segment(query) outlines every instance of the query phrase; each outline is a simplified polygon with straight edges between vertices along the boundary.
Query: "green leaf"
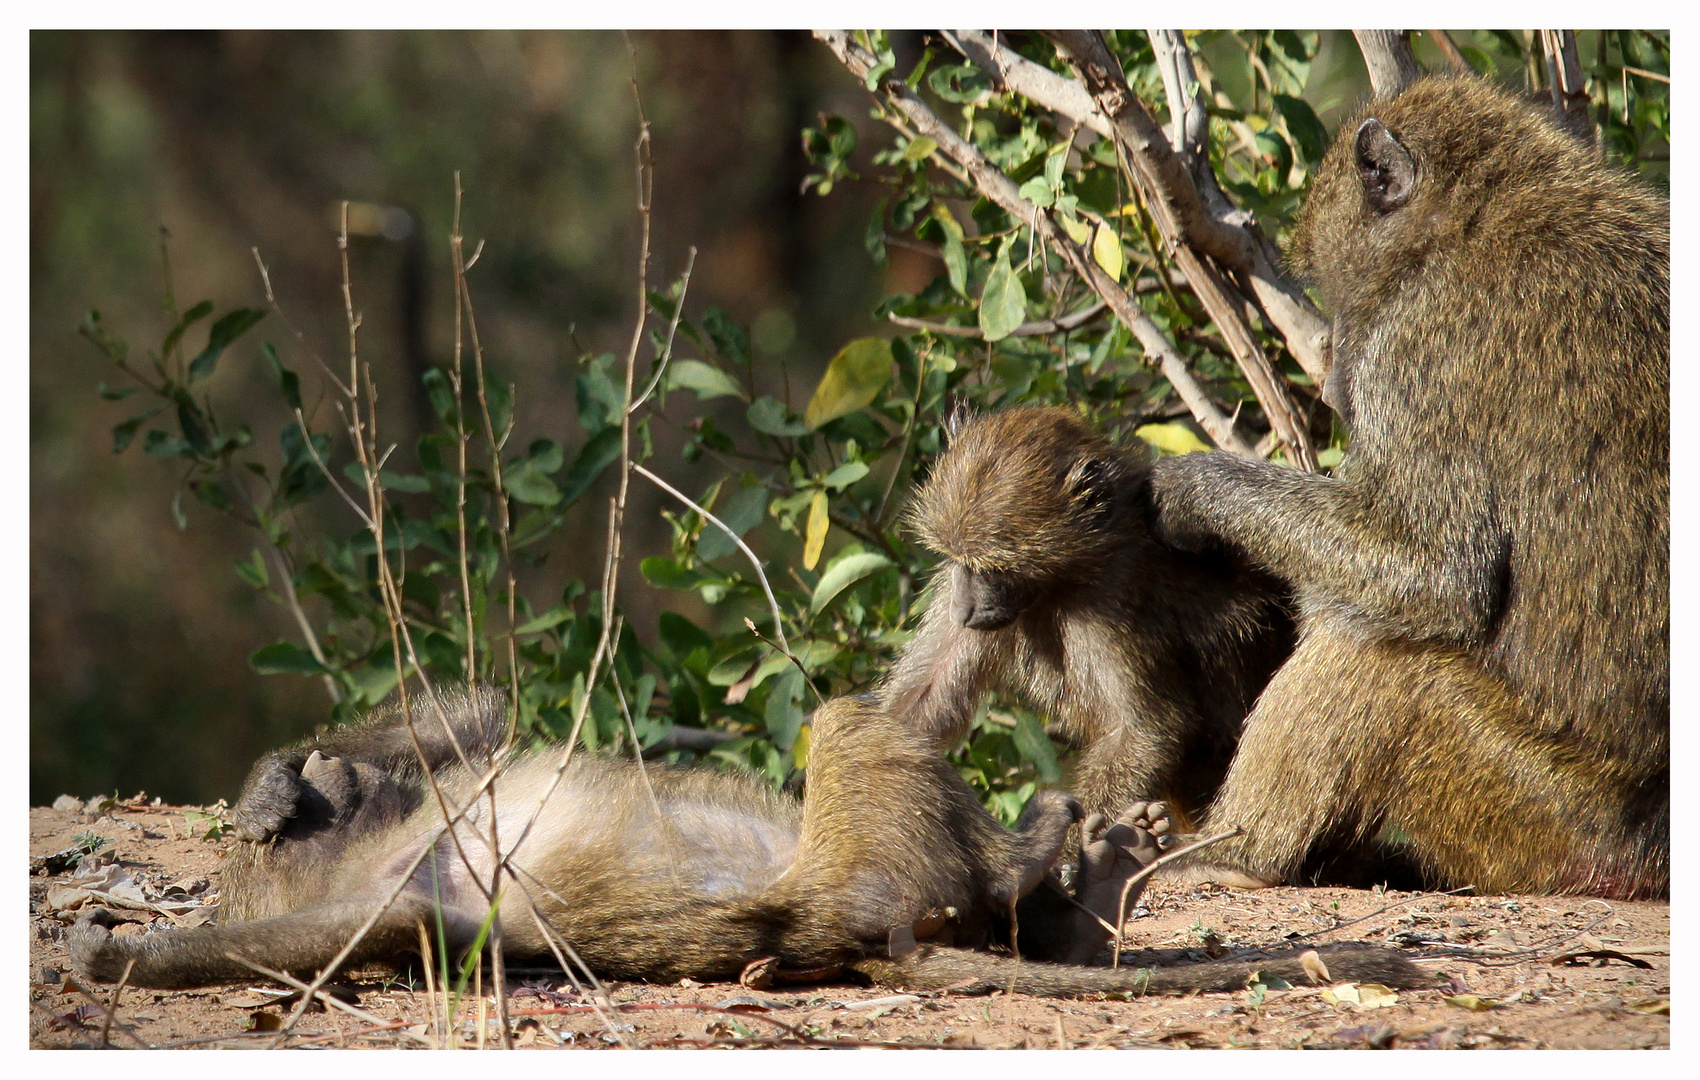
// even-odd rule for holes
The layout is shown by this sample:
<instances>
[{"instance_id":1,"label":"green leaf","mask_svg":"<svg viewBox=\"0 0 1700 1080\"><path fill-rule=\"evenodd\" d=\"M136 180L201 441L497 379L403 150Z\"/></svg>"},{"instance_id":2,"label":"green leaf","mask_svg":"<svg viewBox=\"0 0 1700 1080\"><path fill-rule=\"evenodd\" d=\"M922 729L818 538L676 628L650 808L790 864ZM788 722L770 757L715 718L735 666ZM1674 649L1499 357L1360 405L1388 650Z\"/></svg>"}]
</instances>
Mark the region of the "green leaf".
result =
<instances>
[{"instance_id":1,"label":"green leaf","mask_svg":"<svg viewBox=\"0 0 1700 1080\"><path fill-rule=\"evenodd\" d=\"M693 391L699 400L708 400L724 396L743 397L743 392L735 380L720 369L700 360L692 359L676 359L671 362L666 378L668 389L687 389Z\"/></svg>"},{"instance_id":2,"label":"green leaf","mask_svg":"<svg viewBox=\"0 0 1700 1080\"><path fill-rule=\"evenodd\" d=\"M229 495L217 481L190 481L190 488L195 497L204 504L221 512L230 510L232 503Z\"/></svg>"},{"instance_id":3,"label":"green leaf","mask_svg":"<svg viewBox=\"0 0 1700 1080\"><path fill-rule=\"evenodd\" d=\"M190 308L168 334L161 346L160 354L162 358L167 357L177 345L188 328L211 313L214 308L212 300L203 300Z\"/></svg>"},{"instance_id":4,"label":"green leaf","mask_svg":"<svg viewBox=\"0 0 1700 1080\"><path fill-rule=\"evenodd\" d=\"M297 374L283 366L274 347L269 341L261 344L262 353L268 360L279 383L280 390L290 407L297 410L302 408L299 385L299 378ZM435 368L427 376L433 373L441 375Z\"/></svg>"},{"instance_id":5,"label":"green leaf","mask_svg":"<svg viewBox=\"0 0 1700 1080\"><path fill-rule=\"evenodd\" d=\"M861 409L872 403L891 378L893 358L890 342L885 338L871 337L854 340L844 346L829 363L806 408L805 423L809 429L817 429L823 424Z\"/></svg>"},{"instance_id":6,"label":"green leaf","mask_svg":"<svg viewBox=\"0 0 1700 1080\"><path fill-rule=\"evenodd\" d=\"M113 453L121 453L130 445L141 425L163 410L163 406L150 409L129 419L113 427Z\"/></svg>"},{"instance_id":7,"label":"green leaf","mask_svg":"<svg viewBox=\"0 0 1700 1080\"><path fill-rule=\"evenodd\" d=\"M933 204L933 218L938 222L945 236L942 253L951 286L960 295L967 297L967 264L964 243L964 232L961 226L943 203L935 200Z\"/></svg>"},{"instance_id":8,"label":"green leaf","mask_svg":"<svg viewBox=\"0 0 1700 1080\"><path fill-rule=\"evenodd\" d=\"M823 573L814 591L810 609L811 617L817 615L848 587L894 564L886 555L874 552L855 552L840 555L831 562Z\"/></svg>"},{"instance_id":9,"label":"green leaf","mask_svg":"<svg viewBox=\"0 0 1700 1080\"><path fill-rule=\"evenodd\" d=\"M235 309L216 321L209 332L207 346L190 363L187 375L188 382L192 383L211 374L224 350L265 317L266 311L257 309Z\"/></svg>"},{"instance_id":10,"label":"green leaf","mask_svg":"<svg viewBox=\"0 0 1700 1080\"><path fill-rule=\"evenodd\" d=\"M669 558L658 556L651 556L640 561L640 571L646 580L657 587L676 589L690 589L704 579L702 574L683 567Z\"/></svg>"},{"instance_id":11,"label":"green leaf","mask_svg":"<svg viewBox=\"0 0 1700 1080\"><path fill-rule=\"evenodd\" d=\"M1275 93L1273 100L1275 107L1305 162L1309 165L1316 165L1325 154L1329 144L1327 131L1308 103L1301 98Z\"/></svg>"},{"instance_id":12,"label":"green leaf","mask_svg":"<svg viewBox=\"0 0 1700 1080\"><path fill-rule=\"evenodd\" d=\"M560 470L564 462L564 450L560 443L550 439L541 438L533 441L528 448L526 458L535 469L546 474L551 474Z\"/></svg>"},{"instance_id":13,"label":"green leaf","mask_svg":"<svg viewBox=\"0 0 1700 1080\"><path fill-rule=\"evenodd\" d=\"M782 750L788 750L793 744L802 725L804 716L798 702L803 693L804 676L793 665L789 671L781 675L769 689L764 717L768 732L774 743Z\"/></svg>"},{"instance_id":14,"label":"green leaf","mask_svg":"<svg viewBox=\"0 0 1700 1080\"><path fill-rule=\"evenodd\" d=\"M1034 177L1024 183L1019 190L1020 197L1038 208L1045 208L1051 206L1055 198L1055 192L1051 184L1043 177Z\"/></svg>"},{"instance_id":15,"label":"green leaf","mask_svg":"<svg viewBox=\"0 0 1700 1080\"><path fill-rule=\"evenodd\" d=\"M763 520L769 491L759 483L736 491L714 508L715 515L741 537ZM711 523L705 523L698 540L696 551L697 557L706 562L725 556L737 550L736 544L719 528Z\"/></svg>"},{"instance_id":16,"label":"green leaf","mask_svg":"<svg viewBox=\"0 0 1700 1080\"><path fill-rule=\"evenodd\" d=\"M763 396L750 405L746 413L748 423L757 431L774 437L795 437L809 434L811 429L806 423L794 418L779 402L770 397Z\"/></svg>"},{"instance_id":17,"label":"green leaf","mask_svg":"<svg viewBox=\"0 0 1700 1080\"><path fill-rule=\"evenodd\" d=\"M575 616L573 610L565 605L558 604L542 614L517 626L514 630L515 635L535 634L543 632L570 620Z\"/></svg>"},{"instance_id":18,"label":"green leaf","mask_svg":"<svg viewBox=\"0 0 1700 1080\"><path fill-rule=\"evenodd\" d=\"M269 584L269 570L259 549L253 549L250 559L235 563L235 570L241 578L255 589L265 589Z\"/></svg>"},{"instance_id":19,"label":"green leaf","mask_svg":"<svg viewBox=\"0 0 1700 1080\"><path fill-rule=\"evenodd\" d=\"M865 477L870 471L868 465L860 460L846 462L822 478L822 484L830 490L841 490Z\"/></svg>"},{"instance_id":20,"label":"green leaf","mask_svg":"<svg viewBox=\"0 0 1700 1080\"><path fill-rule=\"evenodd\" d=\"M1035 766L1041 783L1054 783L1062 778L1054 747L1036 716L1029 712L1023 711L1018 714L1017 725L1013 733L1013 740L1023 756Z\"/></svg>"},{"instance_id":21,"label":"green leaf","mask_svg":"<svg viewBox=\"0 0 1700 1080\"><path fill-rule=\"evenodd\" d=\"M512 425L512 387L509 383L489 378L487 373L485 384L485 390L493 436L498 439L504 438Z\"/></svg>"},{"instance_id":22,"label":"green leaf","mask_svg":"<svg viewBox=\"0 0 1700 1080\"><path fill-rule=\"evenodd\" d=\"M911 162L918 162L924 160L938 149L938 145L935 140L926 136L918 136L909 143L903 154L904 160Z\"/></svg>"},{"instance_id":23,"label":"green leaf","mask_svg":"<svg viewBox=\"0 0 1700 1080\"><path fill-rule=\"evenodd\" d=\"M617 426L603 429L588 440L560 481L560 510L572 505L621 454L620 430Z\"/></svg>"},{"instance_id":24,"label":"green leaf","mask_svg":"<svg viewBox=\"0 0 1700 1080\"><path fill-rule=\"evenodd\" d=\"M552 480L528 463L523 463L518 467L504 471L503 482L508 493L521 502L542 507L552 507L561 501L561 493Z\"/></svg>"},{"instance_id":25,"label":"green leaf","mask_svg":"<svg viewBox=\"0 0 1700 1080\"><path fill-rule=\"evenodd\" d=\"M882 268L887 265L888 258L885 237L885 220L886 208L890 198L884 198L876 205L864 233L864 246L876 266Z\"/></svg>"},{"instance_id":26,"label":"green leaf","mask_svg":"<svg viewBox=\"0 0 1700 1080\"><path fill-rule=\"evenodd\" d=\"M103 381L97 385L97 393L103 400L116 401L123 400L139 392L139 387L131 387L119 389L113 389Z\"/></svg>"},{"instance_id":27,"label":"green leaf","mask_svg":"<svg viewBox=\"0 0 1700 1080\"><path fill-rule=\"evenodd\" d=\"M545 509L533 509L525 512L515 526L510 542L511 548L518 549L543 539L563 522L564 516L557 511Z\"/></svg>"},{"instance_id":28,"label":"green leaf","mask_svg":"<svg viewBox=\"0 0 1700 1080\"><path fill-rule=\"evenodd\" d=\"M1092 229L1090 225L1073 216L1065 215L1060 219L1064 229L1074 243L1085 244L1092 234Z\"/></svg>"},{"instance_id":29,"label":"green leaf","mask_svg":"<svg viewBox=\"0 0 1700 1080\"><path fill-rule=\"evenodd\" d=\"M932 88L943 100L957 104L978 104L992 96L989 76L971 64L940 66L928 74L927 81Z\"/></svg>"},{"instance_id":30,"label":"green leaf","mask_svg":"<svg viewBox=\"0 0 1700 1080\"><path fill-rule=\"evenodd\" d=\"M252 654L249 662L254 671L261 674L318 674L327 670L308 650L288 642L278 642L263 647Z\"/></svg>"},{"instance_id":31,"label":"green leaf","mask_svg":"<svg viewBox=\"0 0 1700 1080\"><path fill-rule=\"evenodd\" d=\"M1024 322L1026 310L1026 295L1018 275L1013 271L1010 260L1010 242L1006 239L1000 250L985 284L979 312L979 325L986 341L991 342L1005 338Z\"/></svg>"},{"instance_id":32,"label":"green leaf","mask_svg":"<svg viewBox=\"0 0 1700 1080\"><path fill-rule=\"evenodd\" d=\"M749 363L750 350L747 332L723 309L717 307L706 310L701 323L722 356L736 365L745 365Z\"/></svg>"}]
</instances>

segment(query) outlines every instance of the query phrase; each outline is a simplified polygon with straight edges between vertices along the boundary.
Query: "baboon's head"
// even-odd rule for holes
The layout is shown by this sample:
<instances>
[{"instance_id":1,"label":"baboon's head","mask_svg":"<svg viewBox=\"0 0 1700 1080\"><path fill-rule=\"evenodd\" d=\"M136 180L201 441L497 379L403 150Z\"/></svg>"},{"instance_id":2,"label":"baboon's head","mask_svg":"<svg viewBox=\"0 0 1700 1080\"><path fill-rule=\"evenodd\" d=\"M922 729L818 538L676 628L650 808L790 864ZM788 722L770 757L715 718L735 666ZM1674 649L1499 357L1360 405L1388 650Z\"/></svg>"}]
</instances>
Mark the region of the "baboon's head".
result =
<instances>
[{"instance_id":1,"label":"baboon's head","mask_svg":"<svg viewBox=\"0 0 1700 1080\"><path fill-rule=\"evenodd\" d=\"M973 417L960 424L910 508L910 521L928 548L956 564L960 580L955 590L959 621L975 629L996 629L1012 621L1034 598L1038 589L1093 577L1112 550L1132 511L1130 493L1140 468L1073 411L1065 408L1019 408Z\"/></svg>"},{"instance_id":2,"label":"baboon's head","mask_svg":"<svg viewBox=\"0 0 1700 1080\"><path fill-rule=\"evenodd\" d=\"M1573 226L1567 219L1606 193L1586 191L1593 181L1607 178L1587 147L1556 120L1551 109L1474 78L1438 76L1421 79L1394 95L1370 102L1342 124L1332 147L1316 171L1310 192L1286 244L1288 265L1317 286L1334 313L1391 296L1402 279L1437 268L1515 259L1522 238L1536 239Z\"/></svg>"}]
</instances>

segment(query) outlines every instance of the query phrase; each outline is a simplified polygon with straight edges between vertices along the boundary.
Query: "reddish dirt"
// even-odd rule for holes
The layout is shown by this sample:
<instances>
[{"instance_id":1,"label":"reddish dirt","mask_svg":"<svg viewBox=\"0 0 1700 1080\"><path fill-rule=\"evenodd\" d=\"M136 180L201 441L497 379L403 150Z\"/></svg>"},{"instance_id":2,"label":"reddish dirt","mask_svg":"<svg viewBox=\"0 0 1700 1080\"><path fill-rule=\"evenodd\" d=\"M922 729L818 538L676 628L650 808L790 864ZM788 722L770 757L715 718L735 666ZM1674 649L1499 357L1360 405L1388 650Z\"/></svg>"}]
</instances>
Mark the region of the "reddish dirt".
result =
<instances>
[{"instance_id":1,"label":"reddish dirt","mask_svg":"<svg viewBox=\"0 0 1700 1080\"><path fill-rule=\"evenodd\" d=\"M1184 1047L1669 1048L1669 904L1662 902L1606 902L1574 897L1454 896L1325 888L1277 888L1252 893L1156 882L1129 927L1127 964L1146 966L1280 944L1302 934L1315 943L1354 940L1392 944L1454 980L1448 989L1399 992L1395 1002L1374 1007L1326 999L1324 988L1307 987L1118 1001L1058 1001L1004 994L983 997L897 995L885 989L835 985L753 992L733 984L683 985L606 984L604 999L591 1000L571 989L560 972L510 971L509 1011L517 1045L533 1048L879 1045L1009 1048ZM290 1009L266 980L181 993L125 988L107 1025L112 986L87 987L94 1000L66 979L65 929L74 912L51 910L68 897L69 870L31 876L31 1047L256 1046L417 1047L443 1045L442 1003L419 981L377 970L355 971L343 983L363 1016L310 1010L286 1038L275 1031ZM41 808L30 810L31 860L66 849L90 833L112 842L101 849L165 915L132 908L133 915L165 925L206 918L196 904L215 900L221 843L195 839L184 808L129 802L99 813ZM477 1045L480 1009L489 1043L497 1039L492 1000L468 993L453 1028L461 1045Z\"/></svg>"}]
</instances>

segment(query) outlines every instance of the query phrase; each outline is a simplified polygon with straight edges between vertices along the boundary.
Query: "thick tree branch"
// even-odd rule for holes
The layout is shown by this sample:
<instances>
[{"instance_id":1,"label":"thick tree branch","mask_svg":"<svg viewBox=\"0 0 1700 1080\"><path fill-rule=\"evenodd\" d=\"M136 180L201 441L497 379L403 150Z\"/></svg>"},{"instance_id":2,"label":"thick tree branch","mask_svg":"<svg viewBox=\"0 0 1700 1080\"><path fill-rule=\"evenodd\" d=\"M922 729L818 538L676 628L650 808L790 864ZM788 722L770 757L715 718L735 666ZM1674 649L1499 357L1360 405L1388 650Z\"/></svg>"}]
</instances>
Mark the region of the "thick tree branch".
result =
<instances>
[{"instance_id":1,"label":"thick tree branch","mask_svg":"<svg viewBox=\"0 0 1700 1080\"><path fill-rule=\"evenodd\" d=\"M1353 30L1370 75L1373 91L1376 97L1385 97L1401 89L1421 76L1422 70L1413 53L1408 30Z\"/></svg>"},{"instance_id":2,"label":"thick tree branch","mask_svg":"<svg viewBox=\"0 0 1700 1080\"><path fill-rule=\"evenodd\" d=\"M1239 295L1204 257L1212 252L1183 221L1182 214L1191 215L1192 209L1176 209L1185 199L1174 199L1173 192L1184 188L1199 216L1207 216L1185 164L1126 81L1119 64L1097 31L1046 31L1074 68L1102 114L1110 118L1119 156L1145 196L1165 245L1219 330L1258 399L1291 464L1313 473L1317 468L1303 419L1256 337L1238 301ZM1242 242L1239 259L1222 259L1225 265L1242 265L1251 259L1250 242L1245 230L1232 229Z\"/></svg>"},{"instance_id":3,"label":"thick tree branch","mask_svg":"<svg viewBox=\"0 0 1700 1080\"><path fill-rule=\"evenodd\" d=\"M1171 116L1186 116L1183 149L1176 151L1171 132L1169 154L1180 159L1182 191L1171 202L1199 204L1217 229L1235 231L1243 236L1226 250L1213 253L1249 296L1254 297L1269 325L1281 334L1294 358L1319 386L1325 379L1329 362L1329 326L1295 281L1280 268L1279 254L1248 213L1233 206L1221 192L1207 157L1208 115L1201 100L1191 54L1180 31L1149 31L1169 88ZM1090 93L1081 84L1030 61L978 31L958 30L946 32L947 41L998 84L1107 138L1114 138L1112 124L1095 106ZM1196 161L1190 161L1184 148L1193 137L1199 140ZM1236 251L1249 253L1244 263L1219 257Z\"/></svg>"},{"instance_id":4,"label":"thick tree branch","mask_svg":"<svg viewBox=\"0 0 1700 1080\"><path fill-rule=\"evenodd\" d=\"M1036 232L1084 278L1137 339L1149 357L1153 357L1202 428L1218 446L1244 456L1253 456L1253 450L1233 428L1233 423L1209 399L1171 343L1129 293L1118 284L1084 250L1059 232L1048 213L1041 212L1019 195L1017 185L944 122L901 80L888 79L877 89L884 101L919 132L934 140L941 152L965 168L982 194L1021 221L1032 222ZM851 41L847 31L815 31L815 36L826 44L846 67L863 80L874 65L875 57Z\"/></svg>"},{"instance_id":5,"label":"thick tree branch","mask_svg":"<svg viewBox=\"0 0 1700 1080\"><path fill-rule=\"evenodd\" d=\"M1250 240L1243 230L1216 220L1208 213L1183 160L1175 152L1163 130L1126 82L1118 63L1095 31L1047 31L1044 35L1066 53L1099 112L1109 120L1115 142L1125 149L1130 171L1137 177L1165 239L1192 247L1230 267L1247 267L1251 262Z\"/></svg>"}]
</instances>

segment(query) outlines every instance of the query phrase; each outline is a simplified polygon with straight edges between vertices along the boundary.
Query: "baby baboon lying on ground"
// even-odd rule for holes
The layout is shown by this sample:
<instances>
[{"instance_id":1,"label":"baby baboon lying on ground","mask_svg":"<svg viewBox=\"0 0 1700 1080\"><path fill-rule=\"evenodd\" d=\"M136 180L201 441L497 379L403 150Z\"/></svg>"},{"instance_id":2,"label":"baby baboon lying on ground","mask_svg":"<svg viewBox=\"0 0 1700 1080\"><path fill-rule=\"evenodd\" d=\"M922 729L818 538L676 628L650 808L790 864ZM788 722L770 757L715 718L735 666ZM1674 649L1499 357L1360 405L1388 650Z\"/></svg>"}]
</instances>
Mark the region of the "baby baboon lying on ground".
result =
<instances>
[{"instance_id":1,"label":"baby baboon lying on ground","mask_svg":"<svg viewBox=\"0 0 1700 1080\"><path fill-rule=\"evenodd\" d=\"M503 875L500 926L504 954L515 959L563 956L568 946L591 972L620 980L733 979L752 964L821 979L848 969L886 984L916 989L1008 990L1057 996L1237 988L1254 969L1299 981L1298 961L1222 962L1154 971L1092 969L968 951L1005 940L1014 903L1043 880L1080 810L1066 794L1040 792L1014 833L997 824L948 762L873 706L845 698L829 703L816 714L807 795L801 804L746 777L707 769L655 768L581 753L560 769L561 747L492 762L507 707L497 693L477 690L447 698L443 715L415 705L419 752L398 709L301 749L269 753L253 769L233 816L245 836L225 864L221 926L114 938L99 912L78 922L68 941L74 966L83 975L114 982L133 961L130 983L160 987L193 986L252 975L236 955L274 969L311 974L329 964L362 926L372 926L345 961L396 960L418 949L421 927L441 926L450 950L465 951L477 937L488 908L473 880L491 881L491 805L477 790L479 778L495 768L495 833L512 872ZM1016 941L1025 956L1080 961L1099 951L1124 881L1155 857L1165 808L1140 804L1114 822L1088 821L1074 914L1036 934L1019 926ZM1326 954L1333 976L1410 987L1430 984L1430 977L1390 950L1362 947ZM450 830L421 769L421 752L448 804L468 810Z\"/></svg>"}]
</instances>

